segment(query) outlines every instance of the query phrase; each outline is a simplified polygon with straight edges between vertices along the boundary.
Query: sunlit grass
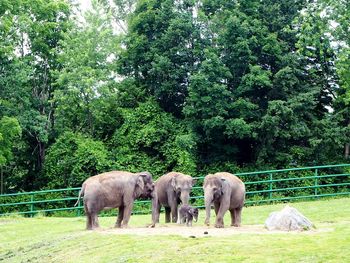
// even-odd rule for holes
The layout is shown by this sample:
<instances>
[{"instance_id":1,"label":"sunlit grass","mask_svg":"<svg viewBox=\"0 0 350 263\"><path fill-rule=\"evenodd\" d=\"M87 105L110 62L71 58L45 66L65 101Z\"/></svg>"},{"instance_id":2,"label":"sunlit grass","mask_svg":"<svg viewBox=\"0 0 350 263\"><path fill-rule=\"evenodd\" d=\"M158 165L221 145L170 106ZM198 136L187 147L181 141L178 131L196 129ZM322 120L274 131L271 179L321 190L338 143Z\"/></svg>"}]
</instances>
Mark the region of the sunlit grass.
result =
<instances>
[{"instance_id":1,"label":"sunlit grass","mask_svg":"<svg viewBox=\"0 0 350 263\"><path fill-rule=\"evenodd\" d=\"M191 238L173 235L169 236L148 236L107 234L95 231L85 231L85 218L68 218L46 217L41 216L32 218L10 217L0 218L0 261L9 262L159 262L292 262L350 262L350 198L344 198L309 202L295 203L291 204L311 220L320 231L313 233L289 233L257 234L251 233L237 234L233 236L217 237ZM243 225L263 224L270 212L280 210L286 204L278 204L245 208L243 212ZM133 216L128 224L132 227L142 227L150 223L150 215ZM113 227L116 217L104 217L99 219L103 229ZM201 225L204 221L204 211L201 209L199 221L194 225ZM230 220L228 214L225 219L225 225L229 225ZM164 224L164 215L161 215L161 224ZM321 231L324 229L330 229L333 231Z\"/></svg>"}]
</instances>

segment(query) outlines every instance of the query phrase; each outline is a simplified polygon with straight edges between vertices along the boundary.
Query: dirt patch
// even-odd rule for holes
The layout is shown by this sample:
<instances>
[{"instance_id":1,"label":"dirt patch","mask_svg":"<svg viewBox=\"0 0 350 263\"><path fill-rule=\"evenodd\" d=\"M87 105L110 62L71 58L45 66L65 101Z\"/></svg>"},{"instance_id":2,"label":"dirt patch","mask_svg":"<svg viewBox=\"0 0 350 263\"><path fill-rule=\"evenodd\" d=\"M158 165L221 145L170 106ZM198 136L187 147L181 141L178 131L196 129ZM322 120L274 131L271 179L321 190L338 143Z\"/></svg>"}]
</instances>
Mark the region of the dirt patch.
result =
<instances>
[{"instance_id":1,"label":"dirt patch","mask_svg":"<svg viewBox=\"0 0 350 263\"><path fill-rule=\"evenodd\" d=\"M330 228L324 229L315 229L307 231L292 231L288 232L282 231L270 231L265 228L264 225L245 225L239 228L233 227L219 228L203 226L198 226L188 227L180 225L172 225L161 225L154 228L141 227L135 228L131 227L124 229L117 229L113 228L109 229L101 229L96 231L105 234L130 235L152 236L163 235L176 235L185 237L196 238L203 237L230 236L240 234L274 234L278 233L299 234L317 234L315 233L334 231Z\"/></svg>"},{"instance_id":2,"label":"dirt patch","mask_svg":"<svg viewBox=\"0 0 350 263\"><path fill-rule=\"evenodd\" d=\"M14 222L10 221L1 220L0 223L0 225L4 225L7 224L12 223Z\"/></svg>"}]
</instances>

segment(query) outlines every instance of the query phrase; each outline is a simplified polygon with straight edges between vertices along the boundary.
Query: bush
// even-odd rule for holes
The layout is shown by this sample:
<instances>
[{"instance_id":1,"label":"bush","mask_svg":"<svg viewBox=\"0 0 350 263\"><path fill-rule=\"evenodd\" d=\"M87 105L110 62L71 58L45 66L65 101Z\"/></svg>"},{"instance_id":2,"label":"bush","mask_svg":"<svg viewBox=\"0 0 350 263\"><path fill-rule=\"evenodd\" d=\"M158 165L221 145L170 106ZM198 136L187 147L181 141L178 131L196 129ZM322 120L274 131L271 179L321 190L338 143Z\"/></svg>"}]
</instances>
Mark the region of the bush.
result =
<instances>
[{"instance_id":1,"label":"bush","mask_svg":"<svg viewBox=\"0 0 350 263\"><path fill-rule=\"evenodd\" d=\"M83 181L89 177L105 171L109 170L111 165L108 151L102 142L94 140L79 133L65 132L50 148L47 155L45 163L45 171L48 188L52 189L55 188L61 188L76 187L81 185Z\"/></svg>"}]
</instances>

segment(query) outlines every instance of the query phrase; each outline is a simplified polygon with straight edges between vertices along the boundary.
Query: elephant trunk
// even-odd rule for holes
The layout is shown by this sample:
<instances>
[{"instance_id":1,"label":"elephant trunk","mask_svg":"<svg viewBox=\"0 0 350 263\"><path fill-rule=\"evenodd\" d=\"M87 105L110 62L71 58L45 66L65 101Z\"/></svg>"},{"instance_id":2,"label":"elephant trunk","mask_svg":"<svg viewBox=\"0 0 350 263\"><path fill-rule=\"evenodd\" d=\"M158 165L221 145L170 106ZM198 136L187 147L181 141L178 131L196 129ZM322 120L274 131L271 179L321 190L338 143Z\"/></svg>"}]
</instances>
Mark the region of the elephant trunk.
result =
<instances>
[{"instance_id":1,"label":"elephant trunk","mask_svg":"<svg viewBox=\"0 0 350 263\"><path fill-rule=\"evenodd\" d=\"M188 191L181 191L180 198L183 206L184 205L188 205L189 203L190 194L190 190Z\"/></svg>"},{"instance_id":2,"label":"elephant trunk","mask_svg":"<svg viewBox=\"0 0 350 263\"><path fill-rule=\"evenodd\" d=\"M184 204L185 205L189 205L190 193L191 189L182 189L181 193L180 194L180 199L183 207ZM177 224L180 224L180 216L179 209L178 207L177 216Z\"/></svg>"},{"instance_id":3,"label":"elephant trunk","mask_svg":"<svg viewBox=\"0 0 350 263\"><path fill-rule=\"evenodd\" d=\"M205 201L206 215L205 224L209 226L210 222L211 202L212 204L213 199L213 195L210 193L205 191Z\"/></svg>"}]
</instances>

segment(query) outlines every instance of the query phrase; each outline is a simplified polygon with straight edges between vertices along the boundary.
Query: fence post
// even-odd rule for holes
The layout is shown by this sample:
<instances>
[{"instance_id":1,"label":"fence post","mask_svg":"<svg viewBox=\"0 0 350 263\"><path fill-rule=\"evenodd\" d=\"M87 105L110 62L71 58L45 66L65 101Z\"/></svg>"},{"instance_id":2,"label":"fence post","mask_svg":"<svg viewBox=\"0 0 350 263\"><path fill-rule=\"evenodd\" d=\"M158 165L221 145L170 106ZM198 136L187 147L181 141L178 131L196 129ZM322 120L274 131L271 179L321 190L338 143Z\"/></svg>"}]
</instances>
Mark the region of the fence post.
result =
<instances>
[{"instance_id":1,"label":"fence post","mask_svg":"<svg viewBox=\"0 0 350 263\"><path fill-rule=\"evenodd\" d=\"M30 208L31 214L30 212L31 217L33 217L34 205L33 203L34 199L34 194L31 194L31 201L32 203L30 204Z\"/></svg>"},{"instance_id":2,"label":"fence post","mask_svg":"<svg viewBox=\"0 0 350 263\"><path fill-rule=\"evenodd\" d=\"M316 167L315 172L315 178L314 187L315 185L314 194L316 198L318 194L318 170Z\"/></svg>"},{"instance_id":3,"label":"fence post","mask_svg":"<svg viewBox=\"0 0 350 263\"><path fill-rule=\"evenodd\" d=\"M271 180L272 182L273 176L273 175L271 172L269 175L270 184L269 182L269 191L270 189L269 194L269 198L271 201L272 197L272 185L273 187Z\"/></svg>"}]
</instances>

